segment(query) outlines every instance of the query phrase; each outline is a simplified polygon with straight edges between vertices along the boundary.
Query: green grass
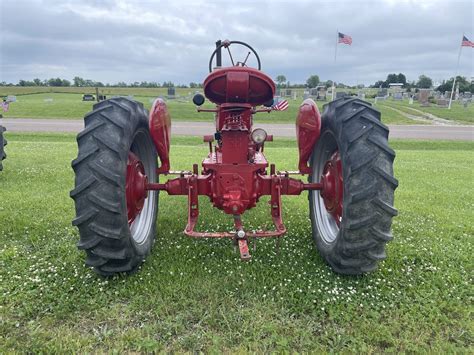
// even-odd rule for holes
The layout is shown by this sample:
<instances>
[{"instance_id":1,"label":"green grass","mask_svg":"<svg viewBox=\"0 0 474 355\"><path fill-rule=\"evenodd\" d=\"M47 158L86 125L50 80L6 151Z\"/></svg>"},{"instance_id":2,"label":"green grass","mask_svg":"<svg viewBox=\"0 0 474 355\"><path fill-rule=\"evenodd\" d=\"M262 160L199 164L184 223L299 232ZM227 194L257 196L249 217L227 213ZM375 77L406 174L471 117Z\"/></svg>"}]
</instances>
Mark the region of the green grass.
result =
<instances>
[{"instance_id":1,"label":"green grass","mask_svg":"<svg viewBox=\"0 0 474 355\"><path fill-rule=\"evenodd\" d=\"M409 114L414 115L422 116L419 112L412 110L414 109L435 115L437 117L458 122L458 123L469 124L474 124L474 104L470 104L466 109L460 102L453 102L452 106L450 110L449 109L432 104L428 107L423 107L416 101L410 106L408 100L396 101L389 99L385 101L382 101L378 107L378 109L380 105L386 105L394 107Z\"/></svg>"},{"instance_id":2,"label":"green grass","mask_svg":"<svg viewBox=\"0 0 474 355\"><path fill-rule=\"evenodd\" d=\"M473 143L467 142L393 141L392 145L397 151L395 170L400 185L396 193L396 206L400 212L393 225L395 240L388 245L388 258L375 273L361 277L344 277L333 273L314 249L308 217L307 196L284 198L284 218L289 231L276 250L274 241L259 241L251 263L241 263L230 242L225 240L199 241L188 239L182 233L186 217L186 198L161 195L157 239L154 249L139 272L133 276L102 279L83 266L84 255L75 248L79 233L70 225L74 215L73 202L68 195L74 183L70 162L76 155L76 145L71 134L9 134L8 157L0 174L0 293L1 297L0 352L149 352L153 351L258 352L383 352L473 352L473 335L470 314L472 297L473 213ZM199 138L174 138L171 151L173 169L188 169L205 155L206 147ZM293 140L277 140L266 147L267 157L277 164L277 169L295 169L297 149ZM231 228L231 221L219 211L210 208L207 200L201 201L202 227L210 230ZM258 208L245 215L244 222L249 227L265 226L269 220L266 202L262 201Z\"/></svg>"},{"instance_id":3,"label":"green grass","mask_svg":"<svg viewBox=\"0 0 474 355\"><path fill-rule=\"evenodd\" d=\"M3 113L4 118L24 117L29 118L51 118L82 119L87 112L92 111L93 102L82 102L82 94L78 91L85 92L83 88L65 88L71 92L31 93L27 89L35 89L26 87L23 94L17 96L17 102L11 103L9 112ZM169 108L172 119L176 121L213 121L213 113L197 113L196 108L190 100L194 89L179 89L178 93L184 98L166 101ZM143 103L149 110L155 97L160 96L165 96L165 89L113 88L104 90L109 98L115 95L125 95L132 94L134 99ZM282 112L260 113L255 116L257 121L271 123L294 123L296 118L299 106L302 101L302 97L295 100L289 99L290 105L288 110ZM387 124L411 124L415 122L392 110L379 106L376 108L381 111L383 122ZM318 107L322 113L324 103L317 101ZM207 101L204 107L210 108L214 106ZM50 88L37 88L38 90Z\"/></svg>"}]
</instances>

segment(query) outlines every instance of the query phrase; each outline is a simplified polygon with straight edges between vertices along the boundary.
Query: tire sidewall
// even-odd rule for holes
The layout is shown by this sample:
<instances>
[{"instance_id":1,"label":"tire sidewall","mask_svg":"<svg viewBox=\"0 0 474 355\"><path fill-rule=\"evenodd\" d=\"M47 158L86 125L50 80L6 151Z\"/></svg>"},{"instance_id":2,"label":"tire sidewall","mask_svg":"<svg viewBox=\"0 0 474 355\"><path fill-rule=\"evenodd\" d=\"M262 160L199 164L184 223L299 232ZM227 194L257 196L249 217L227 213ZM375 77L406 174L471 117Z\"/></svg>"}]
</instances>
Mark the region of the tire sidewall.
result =
<instances>
[{"instance_id":1,"label":"tire sidewall","mask_svg":"<svg viewBox=\"0 0 474 355\"><path fill-rule=\"evenodd\" d=\"M324 112L322 116L321 131L320 137L314 149L311 159L311 166L314 166L316 162L313 160L317 159L317 154L316 154L323 144L326 135L331 135L335 141L337 145L341 159L343 172L343 182L346 178L349 167L345 164L346 152L343 141L341 141L342 131L342 123L335 114L334 105L329 104ZM344 232L344 218L343 218L335 239L331 242L326 241L322 236L315 218L311 218L312 230L312 235L318 249L323 257L327 259L329 255L331 255L341 239ZM316 207L315 203L318 203L318 196L313 196L313 194L319 194L319 191L310 191L309 195L310 207L310 212L311 216L314 216ZM321 182L321 177L310 175L310 182ZM343 201L343 217L346 211L344 200L346 186L344 184Z\"/></svg>"},{"instance_id":2,"label":"tire sidewall","mask_svg":"<svg viewBox=\"0 0 474 355\"><path fill-rule=\"evenodd\" d=\"M149 190L147 198L155 199L155 203L151 204L152 211L151 215L153 216L150 227L146 236L142 243L136 242L132 235L130 227L128 223L128 214L125 187L125 183L124 185L124 191L122 200L122 204L124 212L123 215L124 217L123 222L126 226L127 236L132 246L138 255L145 256L150 252L153 244L156 224L156 218L158 210L158 192ZM143 134L147 137L147 143L154 152L155 148L149 133L148 122L145 115L140 114L138 122L129 141L128 148L126 152L127 156L129 151L130 151L133 143L138 135ZM150 183L151 182L157 182L150 180L150 175L148 171L146 171ZM154 159L155 163L154 168L156 172L156 159ZM126 176L126 171L127 167L125 165L125 178Z\"/></svg>"}]
</instances>

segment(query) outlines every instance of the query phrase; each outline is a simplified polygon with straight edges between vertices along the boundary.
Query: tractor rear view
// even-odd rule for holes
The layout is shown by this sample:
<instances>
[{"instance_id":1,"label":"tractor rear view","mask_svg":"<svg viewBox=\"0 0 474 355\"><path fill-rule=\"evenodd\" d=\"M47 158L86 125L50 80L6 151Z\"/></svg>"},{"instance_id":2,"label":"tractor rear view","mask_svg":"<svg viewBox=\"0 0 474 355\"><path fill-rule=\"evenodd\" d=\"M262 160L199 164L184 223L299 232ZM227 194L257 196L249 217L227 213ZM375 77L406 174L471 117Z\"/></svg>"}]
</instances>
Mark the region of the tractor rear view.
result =
<instances>
[{"instance_id":1,"label":"tractor rear view","mask_svg":"<svg viewBox=\"0 0 474 355\"><path fill-rule=\"evenodd\" d=\"M103 276L134 272L150 252L155 236L161 234L156 229L159 192L186 196L188 201L188 216L184 233L191 238L229 238L238 246L241 260L251 259L247 242L253 238L280 238L287 232L282 213L282 196L308 193L312 236L321 255L336 272L355 275L375 270L379 261L385 259L385 244L392 239L391 228L392 218L398 213L393 206L395 189L398 183L393 176L394 151L388 145L388 129L380 120L380 114L368 102L346 97L327 103L321 116L316 103L310 99L303 101L296 118L296 125L299 160L295 164L297 171L280 171L264 157L264 145L274 138L261 128L253 129L253 122L259 115L273 111L274 81L262 71L259 55L247 43L236 41L218 41L209 62L209 74L203 82L204 95L196 94L193 100L200 112L214 112L216 130L203 138L209 145L209 152L200 165L194 163L189 171L172 171L169 158L171 119L164 100L156 99L149 114L140 103L123 98L114 98L96 104L92 112L85 116L85 128L77 137L79 152L72 164L75 174L75 188L70 192L76 206L76 217L73 222L80 232L79 249L86 251L86 263ZM199 196L207 196L211 204L234 220L234 230L207 232L196 230L199 213ZM251 231L245 228L245 212L256 206L262 196L270 197L270 215L274 229ZM231 49L243 45L248 53L243 60L235 62ZM222 49L228 52L230 65L222 66ZM210 109L200 108L207 99L216 105ZM296 179L294 175L307 175L309 180ZM255 69L247 64L251 57L256 64ZM170 176L177 176L164 181L158 181Z\"/></svg>"}]
</instances>

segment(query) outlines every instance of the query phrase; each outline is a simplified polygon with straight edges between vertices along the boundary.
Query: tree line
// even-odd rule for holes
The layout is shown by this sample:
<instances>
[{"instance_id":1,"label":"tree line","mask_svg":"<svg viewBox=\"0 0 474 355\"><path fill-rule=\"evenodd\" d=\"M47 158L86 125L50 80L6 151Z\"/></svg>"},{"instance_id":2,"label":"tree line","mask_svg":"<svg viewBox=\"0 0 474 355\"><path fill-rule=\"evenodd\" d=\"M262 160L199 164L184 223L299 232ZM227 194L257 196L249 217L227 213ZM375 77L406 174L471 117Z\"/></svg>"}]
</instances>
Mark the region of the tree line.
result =
<instances>
[{"instance_id":1,"label":"tree line","mask_svg":"<svg viewBox=\"0 0 474 355\"><path fill-rule=\"evenodd\" d=\"M71 81L60 78L51 78L42 80L38 78L31 80L19 80L17 84L4 82L0 82L0 86L39 86L62 87L131 87L154 88L166 87L189 88L198 88L202 87L202 84L192 82L187 85L183 84L179 84L175 85L172 81L165 81L161 83L153 81L151 82L145 81L129 83L123 82L119 82L112 84L86 79L77 76Z\"/></svg>"},{"instance_id":2,"label":"tree line","mask_svg":"<svg viewBox=\"0 0 474 355\"><path fill-rule=\"evenodd\" d=\"M153 81L149 82L145 81L129 83L123 82L112 84L86 79L76 76L70 81L66 79L59 78L51 78L42 80L38 78L31 80L21 80L16 84L4 82L0 82L0 86L39 86L62 87L125 87L158 88L162 87L166 88L170 87L185 88L203 88L201 83L190 82L189 84L175 84L170 81L159 82ZM420 75L417 81L407 81L406 76L402 73L393 73L387 75L386 80L380 80L371 85L372 88L388 88L391 83L400 83L408 92L413 89L428 88L433 88L433 83L432 79L425 75ZM324 86L328 88L334 84L339 88L348 88L355 89L364 87L364 85L350 86L343 83L334 83L330 80L325 81L321 81L318 75L314 74L309 76L304 84L291 84L287 79L285 75L281 74L275 77L278 88L314 88L318 86ZM460 92L474 92L474 83L470 82L463 76L457 76L456 81L459 85ZM454 78L450 78L449 80L445 80L438 86L435 89L442 92L451 90Z\"/></svg>"},{"instance_id":3,"label":"tree line","mask_svg":"<svg viewBox=\"0 0 474 355\"><path fill-rule=\"evenodd\" d=\"M412 89L433 88L433 82L431 78L425 75L420 75L417 81L408 82L405 75L402 73L397 74L393 73L392 74L388 74L386 80L380 80L374 83L371 87L376 88L387 88L393 83L397 83L402 84L403 88L407 89L407 91L411 91ZM459 89L462 93L467 91L472 92L474 91L474 83L467 80L467 78L462 76L457 76L456 81L459 85ZM452 88L454 78L450 78L449 80L443 80L441 84L435 87L434 89L441 92L450 91Z\"/></svg>"}]
</instances>

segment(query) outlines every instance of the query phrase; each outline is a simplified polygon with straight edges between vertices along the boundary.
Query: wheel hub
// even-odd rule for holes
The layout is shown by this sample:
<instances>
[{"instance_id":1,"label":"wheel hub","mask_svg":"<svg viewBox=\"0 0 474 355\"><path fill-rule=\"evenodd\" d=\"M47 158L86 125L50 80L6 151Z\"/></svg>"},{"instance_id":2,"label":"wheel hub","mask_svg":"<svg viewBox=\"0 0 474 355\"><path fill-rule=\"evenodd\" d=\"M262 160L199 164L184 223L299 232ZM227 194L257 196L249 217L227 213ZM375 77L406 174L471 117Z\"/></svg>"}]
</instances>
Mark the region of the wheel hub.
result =
<instances>
[{"instance_id":1,"label":"wheel hub","mask_svg":"<svg viewBox=\"0 0 474 355\"><path fill-rule=\"evenodd\" d=\"M127 164L126 187L126 196L128 216L128 223L131 224L142 210L147 194L146 185L148 181L143 164L135 154L129 151Z\"/></svg>"},{"instance_id":2,"label":"wheel hub","mask_svg":"<svg viewBox=\"0 0 474 355\"><path fill-rule=\"evenodd\" d=\"M323 185L321 192L326 209L334 218L339 227L342 218L343 204L343 178L341 158L338 150L336 150L325 164L321 178L321 181Z\"/></svg>"}]
</instances>

